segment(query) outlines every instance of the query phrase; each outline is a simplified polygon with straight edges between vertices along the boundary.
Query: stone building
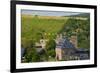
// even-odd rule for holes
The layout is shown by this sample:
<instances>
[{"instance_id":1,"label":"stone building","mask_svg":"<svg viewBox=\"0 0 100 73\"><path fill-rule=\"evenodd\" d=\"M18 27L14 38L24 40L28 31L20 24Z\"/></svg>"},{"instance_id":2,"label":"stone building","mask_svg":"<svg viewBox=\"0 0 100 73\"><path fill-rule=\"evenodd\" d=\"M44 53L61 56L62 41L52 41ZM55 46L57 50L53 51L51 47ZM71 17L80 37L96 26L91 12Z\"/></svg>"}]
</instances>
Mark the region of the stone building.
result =
<instances>
[{"instance_id":1,"label":"stone building","mask_svg":"<svg viewBox=\"0 0 100 73\"><path fill-rule=\"evenodd\" d=\"M75 36L71 36L70 40L68 39L64 36L62 36L61 34L57 36L56 41L56 50L55 48L56 54L56 60L66 60L76 51L77 45L77 37Z\"/></svg>"},{"instance_id":2,"label":"stone building","mask_svg":"<svg viewBox=\"0 0 100 73\"><path fill-rule=\"evenodd\" d=\"M77 43L78 45L77 40L77 36L71 36L70 38L70 42L76 47L74 48L78 48Z\"/></svg>"}]
</instances>

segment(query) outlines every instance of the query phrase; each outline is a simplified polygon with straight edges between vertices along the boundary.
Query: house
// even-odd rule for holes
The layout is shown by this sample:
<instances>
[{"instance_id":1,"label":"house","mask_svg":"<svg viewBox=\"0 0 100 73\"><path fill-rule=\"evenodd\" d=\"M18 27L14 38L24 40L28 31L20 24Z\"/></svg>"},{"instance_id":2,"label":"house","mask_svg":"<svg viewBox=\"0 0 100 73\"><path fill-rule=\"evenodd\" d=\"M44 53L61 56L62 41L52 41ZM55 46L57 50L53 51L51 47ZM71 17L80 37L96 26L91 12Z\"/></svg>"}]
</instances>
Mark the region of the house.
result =
<instances>
[{"instance_id":1,"label":"house","mask_svg":"<svg viewBox=\"0 0 100 73\"><path fill-rule=\"evenodd\" d=\"M60 35L58 37L57 35L56 44L56 50L55 48L56 56L56 60L82 60L89 59L89 51L87 51L83 48L82 50L82 48L78 48L77 43L77 36L75 36L75 35L70 37L70 39L67 38L67 37Z\"/></svg>"},{"instance_id":2,"label":"house","mask_svg":"<svg viewBox=\"0 0 100 73\"><path fill-rule=\"evenodd\" d=\"M77 39L73 36L71 41L64 36L60 35L58 37L57 35L56 44L56 50L55 48L56 54L56 60L59 60L68 59L69 56L76 51L77 42L76 41Z\"/></svg>"},{"instance_id":3,"label":"house","mask_svg":"<svg viewBox=\"0 0 100 73\"><path fill-rule=\"evenodd\" d=\"M35 47L37 52L40 53L44 51L45 50L46 42L49 40L44 39L40 39L40 41L35 43Z\"/></svg>"},{"instance_id":4,"label":"house","mask_svg":"<svg viewBox=\"0 0 100 73\"><path fill-rule=\"evenodd\" d=\"M80 59L81 60L83 60L90 59L90 55L89 50L88 50L84 48L78 48L77 51L74 52L74 55L78 56Z\"/></svg>"}]
</instances>

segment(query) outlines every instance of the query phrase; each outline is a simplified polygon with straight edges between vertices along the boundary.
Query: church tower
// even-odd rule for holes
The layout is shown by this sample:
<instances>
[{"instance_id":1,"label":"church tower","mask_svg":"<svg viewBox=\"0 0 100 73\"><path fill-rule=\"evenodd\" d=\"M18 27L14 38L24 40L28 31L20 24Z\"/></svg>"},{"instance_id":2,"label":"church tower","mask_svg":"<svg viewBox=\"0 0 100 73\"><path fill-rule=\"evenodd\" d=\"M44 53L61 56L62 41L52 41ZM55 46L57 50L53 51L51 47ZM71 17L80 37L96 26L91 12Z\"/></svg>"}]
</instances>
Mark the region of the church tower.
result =
<instances>
[{"instance_id":1,"label":"church tower","mask_svg":"<svg viewBox=\"0 0 100 73\"><path fill-rule=\"evenodd\" d=\"M77 36L73 35L72 37L71 35L70 41L75 47L75 48L79 47L77 45Z\"/></svg>"}]
</instances>

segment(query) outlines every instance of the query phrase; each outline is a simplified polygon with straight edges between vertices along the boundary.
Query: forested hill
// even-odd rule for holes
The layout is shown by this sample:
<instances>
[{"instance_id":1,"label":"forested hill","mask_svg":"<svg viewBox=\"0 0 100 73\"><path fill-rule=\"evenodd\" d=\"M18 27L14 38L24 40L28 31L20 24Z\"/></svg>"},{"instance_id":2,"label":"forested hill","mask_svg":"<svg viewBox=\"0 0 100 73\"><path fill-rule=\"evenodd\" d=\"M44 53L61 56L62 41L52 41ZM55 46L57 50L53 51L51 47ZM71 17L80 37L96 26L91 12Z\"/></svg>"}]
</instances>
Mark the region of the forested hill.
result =
<instances>
[{"instance_id":1,"label":"forested hill","mask_svg":"<svg viewBox=\"0 0 100 73\"><path fill-rule=\"evenodd\" d=\"M88 13L80 13L82 14L72 15L70 16L77 17L90 17L90 14Z\"/></svg>"}]
</instances>

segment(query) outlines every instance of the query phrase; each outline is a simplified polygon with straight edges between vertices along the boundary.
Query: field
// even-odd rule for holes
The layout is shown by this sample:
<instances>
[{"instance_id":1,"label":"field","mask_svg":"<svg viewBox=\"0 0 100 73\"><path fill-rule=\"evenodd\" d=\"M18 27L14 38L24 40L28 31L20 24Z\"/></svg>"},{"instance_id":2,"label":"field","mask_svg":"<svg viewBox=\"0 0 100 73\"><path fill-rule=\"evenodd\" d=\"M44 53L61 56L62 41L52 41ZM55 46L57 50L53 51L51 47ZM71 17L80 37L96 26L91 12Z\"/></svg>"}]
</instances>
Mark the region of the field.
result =
<instances>
[{"instance_id":1,"label":"field","mask_svg":"<svg viewBox=\"0 0 100 73\"><path fill-rule=\"evenodd\" d=\"M30 17L26 16L23 16L22 14L22 38L34 38L34 41L36 37L38 37L37 33L38 34L42 34L41 33L45 35L48 34L46 35L51 35L49 34L54 35L56 35L61 29L62 31L62 28L66 22L67 20L67 18L63 19L58 19L57 17L53 19L52 20L53 16L52 18L44 17L38 17L36 16L32 17L28 16Z\"/></svg>"}]
</instances>

